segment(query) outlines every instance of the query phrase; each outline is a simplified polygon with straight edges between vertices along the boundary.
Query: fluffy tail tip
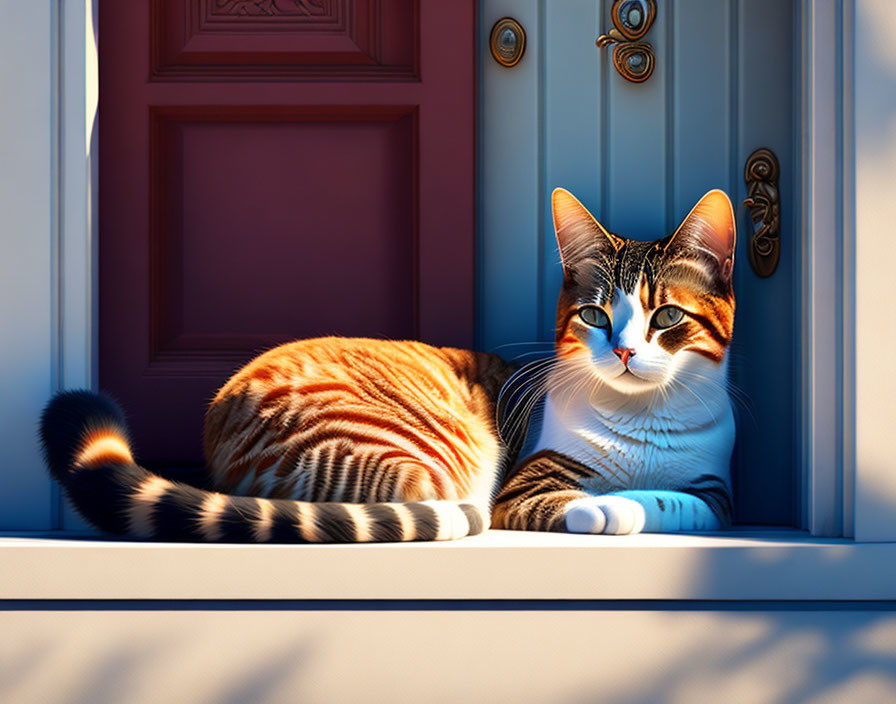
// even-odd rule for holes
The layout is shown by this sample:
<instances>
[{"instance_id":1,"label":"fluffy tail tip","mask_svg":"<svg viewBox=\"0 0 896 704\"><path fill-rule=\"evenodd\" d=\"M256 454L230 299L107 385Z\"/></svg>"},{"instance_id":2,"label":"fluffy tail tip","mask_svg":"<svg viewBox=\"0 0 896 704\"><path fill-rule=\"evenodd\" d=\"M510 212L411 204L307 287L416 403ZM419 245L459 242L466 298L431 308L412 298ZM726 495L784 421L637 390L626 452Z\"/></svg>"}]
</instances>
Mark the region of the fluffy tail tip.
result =
<instances>
[{"instance_id":1,"label":"fluffy tail tip","mask_svg":"<svg viewBox=\"0 0 896 704\"><path fill-rule=\"evenodd\" d=\"M93 431L113 432L128 441L127 427L123 412L117 404L107 396L86 390L60 391L49 402L41 415L39 433L44 456L51 473L57 479L62 481L72 466L76 455L81 449L88 435Z\"/></svg>"}]
</instances>

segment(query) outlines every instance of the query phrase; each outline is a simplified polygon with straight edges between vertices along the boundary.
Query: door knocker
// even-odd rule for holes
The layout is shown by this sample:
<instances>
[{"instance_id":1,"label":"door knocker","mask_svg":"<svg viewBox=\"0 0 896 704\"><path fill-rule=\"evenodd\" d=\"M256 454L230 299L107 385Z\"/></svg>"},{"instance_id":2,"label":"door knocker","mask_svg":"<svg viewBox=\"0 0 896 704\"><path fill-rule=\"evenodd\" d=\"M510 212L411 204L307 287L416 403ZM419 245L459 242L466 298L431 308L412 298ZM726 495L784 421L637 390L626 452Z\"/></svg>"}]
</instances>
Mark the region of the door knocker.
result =
<instances>
[{"instance_id":1,"label":"door knocker","mask_svg":"<svg viewBox=\"0 0 896 704\"><path fill-rule=\"evenodd\" d=\"M742 202L750 209L753 230L748 249L749 260L752 268L759 277L766 278L774 273L780 257L780 236L781 214L778 184L780 169L778 160L770 149L760 148L752 153L745 163L745 179L748 197Z\"/></svg>"},{"instance_id":2,"label":"door knocker","mask_svg":"<svg viewBox=\"0 0 896 704\"><path fill-rule=\"evenodd\" d=\"M627 80L637 83L646 81L654 71L655 57L652 47L649 43L640 41L651 28L656 17L657 9L656 0L615 0L610 13L614 27L596 39L597 48L603 49L614 44L612 58L617 71Z\"/></svg>"}]
</instances>

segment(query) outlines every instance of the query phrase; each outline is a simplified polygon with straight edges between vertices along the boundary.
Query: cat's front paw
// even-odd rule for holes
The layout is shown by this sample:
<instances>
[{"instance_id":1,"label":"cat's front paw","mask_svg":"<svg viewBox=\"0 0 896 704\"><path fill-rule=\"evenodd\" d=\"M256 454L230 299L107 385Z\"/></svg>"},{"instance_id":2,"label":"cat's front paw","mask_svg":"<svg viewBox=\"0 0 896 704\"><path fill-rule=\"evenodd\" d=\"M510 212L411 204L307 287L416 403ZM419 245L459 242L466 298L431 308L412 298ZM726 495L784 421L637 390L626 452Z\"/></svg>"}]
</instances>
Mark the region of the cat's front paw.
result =
<instances>
[{"instance_id":1,"label":"cat's front paw","mask_svg":"<svg viewBox=\"0 0 896 704\"><path fill-rule=\"evenodd\" d=\"M566 531L573 533L610 534L628 534L641 532L645 525L646 515L643 506L636 501L623 497L611 495L604 495L573 500L566 507L565 519Z\"/></svg>"}]
</instances>

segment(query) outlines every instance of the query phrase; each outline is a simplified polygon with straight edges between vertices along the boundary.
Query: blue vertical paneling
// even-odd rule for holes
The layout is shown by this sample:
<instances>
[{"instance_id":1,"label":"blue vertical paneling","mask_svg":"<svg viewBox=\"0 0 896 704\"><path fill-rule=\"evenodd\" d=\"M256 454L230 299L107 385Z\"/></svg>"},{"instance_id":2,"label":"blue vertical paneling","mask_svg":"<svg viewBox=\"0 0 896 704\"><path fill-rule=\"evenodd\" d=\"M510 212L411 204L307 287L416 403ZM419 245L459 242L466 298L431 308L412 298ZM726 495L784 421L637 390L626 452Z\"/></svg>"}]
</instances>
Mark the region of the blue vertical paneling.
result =
<instances>
[{"instance_id":1,"label":"blue vertical paneling","mask_svg":"<svg viewBox=\"0 0 896 704\"><path fill-rule=\"evenodd\" d=\"M775 152L781 164L782 248L778 269L770 278L760 279L749 267L747 249L751 228L746 208L739 208L739 232L735 282L738 305L733 353L734 382L744 392L752 407L752 419L741 413L735 473L737 518L742 522L766 524L790 524L795 518L796 444L798 422L795 399L799 376L795 375L796 344L799 339L797 274L799 238L793 227L794 199L793 117L794 103L793 62L794 40L792 3L775 0L738 0L737 24L738 69L736 78L738 113L737 118L736 203L746 198L743 171L744 162L755 149L766 146Z\"/></svg>"},{"instance_id":2,"label":"blue vertical paneling","mask_svg":"<svg viewBox=\"0 0 896 704\"><path fill-rule=\"evenodd\" d=\"M549 195L556 186L568 189L587 205L597 217L601 218L602 168L601 150L602 118L601 111L602 57L594 41L602 31L599 3L592 0L550 0L545 17L545 45L551 49L544 56L544 124L545 206L543 210L543 247L541 339L553 341L556 316L556 304L562 277L562 270L554 234Z\"/></svg>"},{"instance_id":3,"label":"blue vertical paneling","mask_svg":"<svg viewBox=\"0 0 896 704\"><path fill-rule=\"evenodd\" d=\"M608 228L630 237L649 240L671 232L703 193L716 187L729 191L737 211L739 236L735 272L738 308L731 366L738 397L739 435L734 468L738 522L759 524L791 524L795 521L796 441L799 420L796 416L799 262L795 256L794 207L794 58L793 3L775 0L659 0L656 22L645 39L653 45L657 63L653 76L641 85L625 81L612 66L608 50L597 50L594 38L610 28L610 0L483 0L482 9L480 300L480 345L485 348L552 339L560 269L552 228L549 193L559 185L575 193ZM758 146L773 148L782 163L783 247L779 269L770 279L759 279L750 268L746 251L750 232L743 175L744 161ZM524 23L531 39L525 60L515 69L500 69L487 53L487 36L493 22L508 13ZM523 346L498 350L508 355L537 348Z\"/></svg>"},{"instance_id":4,"label":"blue vertical paneling","mask_svg":"<svg viewBox=\"0 0 896 704\"><path fill-rule=\"evenodd\" d=\"M59 193L56 187L59 166L56 143L58 102L56 33L61 9L57 2L4 4L4 21L0 28L0 61L8 68L0 73L0 91L4 106L0 119L0 130L4 136L0 148L0 277L3 295L0 299L0 373L0 443L0 530L34 530L52 528L55 517L52 488L37 445L37 424L42 409L58 380L58 360L56 267L59 261L57 209Z\"/></svg>"},{"instance_id":5,"label":"blue vertical paneling","mask_svg":"<svg viewBox=\"0 0 896 704\"><path fill-rule=\"evenodd\" d=\"M479 131L478 274L477 289L478 325L478 348L488 350L519 341L536 339L538 332L540 250L539 239L542 208L541 167L539 156L540 116L539 71L539 0L483 0L480 4L479 56L480 70ZM527 31L527 47L521 61L515 67L507 68L495 62L489 51L489 35L494 22L505 16L515 17Z\"/></svg>"},{"instance_id":6,"label":"blue vertical paneling","mask_svg":"<svg viewBox=\"0 0 896 704\"><path fill-rule=\"evenodd\" d=\"M703 194L716 187L730 192L732 168L732 108L730 80L732 55L730 36L730 0L688 0L669 5L672 25L672 93L669 126L671 137L670 169L671 213L667 229L674 229Z\"/></svg>"},{"instance_id":7,"label":"blue vertical paneling","mask_svg":"<svg viewBox=\"0 0 896 704\"><path fill-rule=\"evenodd\" d=\"M666 195L667 105L666 80L669 69L666 30L672 3L660 1L654 25L645 38L653 47L657 59L654 74L644 83L633 83L626 80L613 68L609 55L610 48L604 50L608 55L603 59L608 65L605 93L607 121L603 128L608 131L605 139L606 151L603 162L607 201L603 206L602 223L611 230L632 238L644 240L654 239L664 234L666 227ZM603 4L604 32L612 27L609 12L612 2L605 0Z\"/></svg>"}]
</instances>

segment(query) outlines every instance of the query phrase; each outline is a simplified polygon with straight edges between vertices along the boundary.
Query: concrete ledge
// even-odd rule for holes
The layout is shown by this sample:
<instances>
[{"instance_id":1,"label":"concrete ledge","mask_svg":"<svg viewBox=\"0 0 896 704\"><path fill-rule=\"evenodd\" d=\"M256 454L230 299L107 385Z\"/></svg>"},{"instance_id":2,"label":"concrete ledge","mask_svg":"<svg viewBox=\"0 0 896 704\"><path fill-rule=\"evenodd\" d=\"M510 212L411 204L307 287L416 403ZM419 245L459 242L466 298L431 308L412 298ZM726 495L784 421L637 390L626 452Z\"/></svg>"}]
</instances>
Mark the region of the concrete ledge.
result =
<instances>
[{"instance_id":1,"label":"concrete ledge","mask_svg":"<svg viewBox=\"0 0 896 704\"><path fill-rule=\"evenodd\" d=\"M457 542L360 545L216 545L136 542L58 534L0 534L0 599L396 599L831 600L896 600L896 543L855 543L849 540L816 539L796 531L763 531L702 535L589 536L493 531Z\"/></svg>"}]
</instances>

